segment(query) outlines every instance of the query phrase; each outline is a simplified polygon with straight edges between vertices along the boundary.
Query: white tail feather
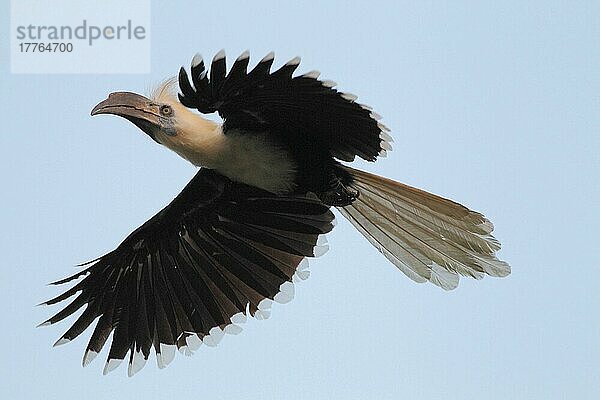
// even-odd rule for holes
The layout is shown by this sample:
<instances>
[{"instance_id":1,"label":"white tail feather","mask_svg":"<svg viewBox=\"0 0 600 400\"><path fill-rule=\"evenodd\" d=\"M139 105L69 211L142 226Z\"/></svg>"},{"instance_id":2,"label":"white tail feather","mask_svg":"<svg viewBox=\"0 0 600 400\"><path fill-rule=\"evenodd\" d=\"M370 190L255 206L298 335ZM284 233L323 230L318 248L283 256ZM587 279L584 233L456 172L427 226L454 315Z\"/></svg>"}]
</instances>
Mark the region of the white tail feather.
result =
<instances>
[{"instance_id":1,"label":"white tail feather","mask_svg":"<svg viewBox=\"0 0 600 400\"><path fill-rule=\"evenodd\" d=\"M510 273L510 267L507 263L497 259L495 254L500 248L500 244L491 234L494 226L484 216L450 200L432 194L382 177L346 167L355 179L353 185L360 193L359 197L352 205L337 208L382 254L411 279L417 282L429 281L447 291L457 287L460 275L481 279L485 274L502 278Z\"/></svg>"}]
</instances>

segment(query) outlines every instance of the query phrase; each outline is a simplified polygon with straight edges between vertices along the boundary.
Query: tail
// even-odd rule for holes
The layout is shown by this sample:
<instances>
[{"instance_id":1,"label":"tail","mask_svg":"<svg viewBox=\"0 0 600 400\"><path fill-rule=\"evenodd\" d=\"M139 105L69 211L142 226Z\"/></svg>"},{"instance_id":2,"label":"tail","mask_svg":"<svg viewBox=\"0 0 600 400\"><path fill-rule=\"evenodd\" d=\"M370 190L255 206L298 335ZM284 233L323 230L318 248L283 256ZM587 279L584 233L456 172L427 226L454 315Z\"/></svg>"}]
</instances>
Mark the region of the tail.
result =
<instances>
[{"instance_id":1,"label":"tail","mask_svg":"<svg viewBox=\"0 0 600 400\"><path fill-rule=\"evenodd\" d=\"M491 235L493 224L482 215L452 201L394 181L389 179L351 168L346 167L348 172L354 177L353 187L360 192L359 197L352 205L337 208L380 252L408 277L417 282L429 281L447 291L458 287L459 275L482 279L485 274L496 277L503 277L510 274L510 266L497 258L495 253L501 248L500 243Z\"/></svg>"}]
</instances>

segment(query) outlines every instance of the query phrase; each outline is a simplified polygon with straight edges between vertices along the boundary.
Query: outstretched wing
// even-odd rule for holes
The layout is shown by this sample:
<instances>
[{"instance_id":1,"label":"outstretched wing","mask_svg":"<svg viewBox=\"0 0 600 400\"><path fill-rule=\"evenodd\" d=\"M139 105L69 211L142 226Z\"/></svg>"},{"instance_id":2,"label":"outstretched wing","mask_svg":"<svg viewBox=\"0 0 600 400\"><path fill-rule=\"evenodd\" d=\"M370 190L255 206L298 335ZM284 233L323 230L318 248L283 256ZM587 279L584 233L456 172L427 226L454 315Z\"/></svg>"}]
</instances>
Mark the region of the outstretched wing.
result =
<instances>
[{"instance_id":1,"label":"outstretched wing","mask_svg":"<svg viewBox=\"0 0 600 400\"><path fill-rule=\"evenodd\" d=\"M346 161L352 161L356 155L368 161L374 161L378 155L384 155L390 148L391 137L387 133L388 129L377 121L380 117L368 107L355 102L356 96L336 91L334 82L317 80L319 73L315 71L292 77L300 62L299 58L292 59L275 72L269 72L274 59L272 52L264 58L248 73L249 55L247 51L238 57L227 74L225 54L221 51L213 58L209 74L200 55L193 58L191 69L191 83L183 66L179 73L180 102L187 107L197 109L203 113L218 112L225 121L225 133L228 129L257 130L266 131L285 136L288 143L312 143L328 150L333 157Z\"/></svg>"},{"instance_id":2,"label":"outstretched wing","mask_svg":"<svg viewBox=\"0 0 600 400\"><path fill-rule=\"evenodd\" d=\"M287 303L293 296L293 277L303 279L307 277L305 257L318 256L325 249L319 237L332 229L333 213L318 200L308 197L276 196L258 189L231 181L211 170L201 169L179 195L164 209L132 233L113 251L101 257L79 273L55 283L60 284L85 276L68 291L44 303L54 304L76 295L75 300L41 325L54 324L84 307L83 313L56 343L63 344L76 338L99 317L84 356L83 365L87 365L102 349L110 334L114 331L104 373L116 368L129 352L129 375L142 368L154 347L159 367L165 366L173 359L175 347L188 354L202 344L215 345L225 333L237 333L242 329L234 323L243 322L248 314L258 318L268 318L271 300Z\"/></svg>"}]
</instances>

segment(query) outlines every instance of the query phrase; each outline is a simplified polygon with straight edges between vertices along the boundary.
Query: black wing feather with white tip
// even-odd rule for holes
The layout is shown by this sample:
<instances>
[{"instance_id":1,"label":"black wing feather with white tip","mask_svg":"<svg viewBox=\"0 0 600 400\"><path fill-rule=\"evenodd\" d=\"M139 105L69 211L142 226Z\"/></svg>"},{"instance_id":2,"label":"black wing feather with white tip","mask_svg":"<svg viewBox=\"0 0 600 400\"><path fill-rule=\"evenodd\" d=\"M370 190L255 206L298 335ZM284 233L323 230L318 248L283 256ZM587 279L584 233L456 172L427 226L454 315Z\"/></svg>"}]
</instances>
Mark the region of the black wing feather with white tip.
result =
<instances>
[{"instance_id":1,"label":"black wing feather with white tip","mask_svg":"<svg viewBox=\"0 0 600 400\"><path fill-rule=\"evenodd\" d=\"M115 250L96 260L78 274L54 283L61 284L86 276L64 293L43 304L55 304L77 295L70 304L41 325L57 323L85 306L81 315L56 343L61 344L73 340L99 317L82 361L86 365L101 351L112 332L113 336L104 372L112 371L129 353L129 375L140 370L154 347L159 367L164 367L173 359L175 347L188 355L201 344L215 345L225 333L237 333L242 329L235 323L245 319L248 313L257 318L268 318L270 300L286 302L293 296L292 278L306 279L305 258L319 255L324 248L318 238L332 229L333 214L318 200L310 197L276 196L258 189L233 182L211 170L201 169L174 201L126 238Z\"/></svg>"},{"instance_id":2,"label":"black wing feather with white tip","mask_svg":"<svg viewBox=\"0 0 600 400\"><path fill-rule=\"evenodd\" d=\"M350 162L357 156L372 162L389 148L388 128L377 122L378 115L371 112L369 108L355 102L356 96L336 91L334 82L317 80L319 74L315 71L297 76L292 76L301 61L295 57L276 71L270 72L274 60L272 52L265 57L248 73L249 55L247 51L238 57L227 74L225 55L221 50L213 59L209 75L200 56L193 57L191 71L191 82L184 68L179 72L180 102L187 107L196 109L203 113L218 112L225 121L225 129L266 130L286 135L286 140L294 142L294 137L307 137L329 151L333 157Z\"/></svg>"}]
</instances>

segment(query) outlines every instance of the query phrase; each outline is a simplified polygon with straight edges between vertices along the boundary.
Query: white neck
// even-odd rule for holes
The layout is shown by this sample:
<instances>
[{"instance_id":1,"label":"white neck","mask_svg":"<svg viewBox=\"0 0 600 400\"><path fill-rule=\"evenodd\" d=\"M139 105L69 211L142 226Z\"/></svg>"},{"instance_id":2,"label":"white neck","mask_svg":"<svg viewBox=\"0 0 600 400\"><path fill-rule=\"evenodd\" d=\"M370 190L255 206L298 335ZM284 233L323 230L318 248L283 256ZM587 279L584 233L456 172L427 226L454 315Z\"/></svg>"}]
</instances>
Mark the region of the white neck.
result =
<instances>
[{"instance_id":1,"label":"white neck","mask_svg":"<svg viewBox=\"0 0 600 400\"><path fill-rule=\"evenodd\" d=\"M214 169L233 180L264 189L274 193L284 193L293 190L296 167L288 152L276 145L266 134L254 133L228 132L226 136L222 130L222 125L205 119L178 103L170 103L174 110L176 135L170 136L160 132L156 137L158 141L195 165Z\"/></svg>"}]
</instances>

